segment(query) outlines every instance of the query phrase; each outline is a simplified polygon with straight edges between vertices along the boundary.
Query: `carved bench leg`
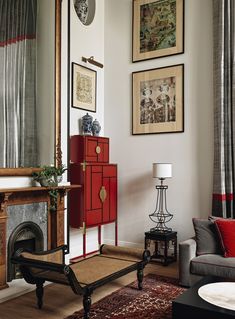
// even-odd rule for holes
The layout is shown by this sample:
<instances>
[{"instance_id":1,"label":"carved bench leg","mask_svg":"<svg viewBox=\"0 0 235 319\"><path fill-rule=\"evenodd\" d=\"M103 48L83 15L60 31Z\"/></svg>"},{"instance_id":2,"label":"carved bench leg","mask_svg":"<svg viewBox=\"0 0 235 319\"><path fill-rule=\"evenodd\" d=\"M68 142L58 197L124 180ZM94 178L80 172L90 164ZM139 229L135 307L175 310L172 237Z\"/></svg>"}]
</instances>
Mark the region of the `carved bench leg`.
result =
<instances>
[{"instance_id":1,"label":"carved bench leg","mask_svg":"<svg viewBox=\"0 0 235 319\"><path fill-rule=\"evenodd\" d=\"M41 309L43 304L43 287L44 281L37 281L36 284L36 288L37 304L39 309Z\"/></svg>"},{"instance_id":2,"label":"carved bench leg","mask_svg":"<svg viewBox=\"0 0 235 319\"><path fill-rule=\"evenodd\" d=\"M138 286L138 289L141 290L142 290L143 286L142 281L143 283L143 268L138 268L137 271Z\"/></svg>"},{"instance_id":3,"label":"carved bench leg","mask_svg":"<svg viewBox=\"0 0 235 319\"><path fill-rule=\"evenodd\" d=\"M84 294L83 299L84 315L84 319L89 319L90 317L91 300L91 296L90 292L88 292Z\"/></svg>"}]
</instances>

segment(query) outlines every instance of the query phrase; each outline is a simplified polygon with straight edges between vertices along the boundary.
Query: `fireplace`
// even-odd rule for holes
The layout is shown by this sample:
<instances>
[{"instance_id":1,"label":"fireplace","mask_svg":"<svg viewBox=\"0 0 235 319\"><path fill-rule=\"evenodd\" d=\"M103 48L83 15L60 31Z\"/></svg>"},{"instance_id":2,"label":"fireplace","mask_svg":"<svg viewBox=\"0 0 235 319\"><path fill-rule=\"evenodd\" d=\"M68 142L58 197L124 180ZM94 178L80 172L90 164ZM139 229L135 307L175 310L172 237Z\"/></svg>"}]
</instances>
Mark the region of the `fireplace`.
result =
<instances>
[{"instance_id":1,"label":"fireplace","mask_svg":"<svg viewBox=\"0 0 235 319\"><path fill-rule=\"evenodd\" d=\"M43 250L44 242L44 238L43 233L39 226L32 222L23 222L15 228L9 238L8 243L8 252L7 256L8 258L7 277L7 281L11 281L14 279L21 278L21 274L17 266L11 263L11 258L14 252L15 251L20 248L28 249L31 251L38 251Z\"/></svg>"},{"instance_id":2,"label":"fireplace","mask_svg":"<svg viewBox=\"0 0 235 319\"><path fill-rule=\"evenodd\" d=\"M14 279L20 278L21 276L19 269L11 263L11 258L14 251L20 248L26 248L32 251L47 250L48 246L47 244L48 224L48 206L47 202L40 202L36 203L33 203L9 206L7 210L8 221L7 226L7 281L11 281Z\"/></svg>"},{"instance_id":3,"label":"fireplace","mask_svg":"<svg viewBox=\"0 0 235 319\"><path fill-rule=\"evenodd\" d=\"M32 187L20 188L0 189L0 290L8 287L7 279L15 278L17 270L8 271L10 255L14 250L22 246L30 248L34 250L42 247L43 250L52 249L64 244L64 198L68 190L81 187L81 185L70 185L66 186L59 186L52 189L58 190L57 195L56 210L50 210L51 203L50 188L44 187Z\"/></svg>"}]
</instances>

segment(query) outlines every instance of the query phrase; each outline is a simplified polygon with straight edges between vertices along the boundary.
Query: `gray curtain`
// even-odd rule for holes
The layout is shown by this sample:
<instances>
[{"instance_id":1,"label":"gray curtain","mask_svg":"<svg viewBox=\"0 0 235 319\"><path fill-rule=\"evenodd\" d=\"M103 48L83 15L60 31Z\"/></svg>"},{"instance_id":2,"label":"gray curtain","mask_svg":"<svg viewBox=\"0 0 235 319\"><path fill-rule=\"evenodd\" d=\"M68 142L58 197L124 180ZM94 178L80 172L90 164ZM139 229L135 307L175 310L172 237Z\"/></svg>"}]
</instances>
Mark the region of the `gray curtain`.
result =
<instances>
[{"instance_id":1,"label":"gray curtain","mask_svg":"<svg viewBox=\"0 0 235 319\"><path fill-rule=\"evenodd\" d=\"M214 169L213 192L213 202L212 215L219 216L227 218L235 216L234 211L234 162L235 118L235 72L234 49L234 39L235 35L234 24L235 15L234 8L234 0L213 0L213 25L214 57L213 61L214 65Z\"/></svg>"},{"instance_id":2,"label":"gray curtain","mask_svg":"<svg viewBox=\"0 0 235 319\"><path fill-rule=\"evenodd\" d=\"M37 0L0 0L0 167L28 167L37 165L37 149L36 126L36 24Z\"/></svg>"}]
</instances>

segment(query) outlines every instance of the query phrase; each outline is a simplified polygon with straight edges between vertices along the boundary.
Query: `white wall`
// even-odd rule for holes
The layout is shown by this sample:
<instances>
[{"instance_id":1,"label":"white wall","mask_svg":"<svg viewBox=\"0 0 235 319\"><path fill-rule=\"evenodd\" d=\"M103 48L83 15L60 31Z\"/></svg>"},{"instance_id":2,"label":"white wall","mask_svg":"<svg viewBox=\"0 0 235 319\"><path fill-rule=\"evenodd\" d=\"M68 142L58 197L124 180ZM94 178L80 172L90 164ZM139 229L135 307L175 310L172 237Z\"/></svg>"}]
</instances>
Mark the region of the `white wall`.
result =
<instances>
[{"instance_id":1,"label":"white wall","mask_svg":"<svg viewBox=\"0 0 235 319\"><path fill-rule=\"evenodd\" d=\"M212 80L212 0L185 0L185 53L183 54L134 63L131 62L132 51L132 0L105 0L105 101L105 135L110 137L111 162L118 164L119 176L119 220L118 224L119 234L119 243L126 244L143 244L144 232L155 226L147 216L154 211L156 198L155 182L152 176L152 162L171 162L173 166L173 178L166 181L169 187L167 196L169 211L174 214L174 218L168 225L178 231L179 241L193 234L191 218L198 216L207 216L211 211L212 176L213 154L213 121ZM161 67L183 63L185 67L184 103L185 111L185 133L179 133L144 135L136 136L131 135L132 119L132 93L131 74L135 71ZM113 239L113 229L110 225L110 230L104 233L106 239Z\"/></svg>"},{"instance_id":2,"label":"white wall","mask_svg":"<svg viewBox=\"0 0 235 319\"><path fill-rule=\"evenodd\" d=\"M71 40L71 61L97 71L97 100L96 113L92 112L88 112L93 118L93 119L97 118L101 125L102 129L100 133L102 136L104 125L104 73L103 69L98 68L91 64L82 62L82 56L87 57L94 56L97 61L103 63L104 59L104 0L97 1L96 7L96 11L94 19L91 25L85 26L81 23L75 11L73 4L73 0L71 0ZM87 111L83 111L72 107L70 109L70 135L79 134L79 125L78 121L81 117L87 113Z\"/></svg>"},{"instance_id":3,"label":"white wall","mask_svg":"<svg viewBox=\"0 0 235 319\"><path fill-rule=\"evenodd\" d=\"M84 26L77 17L73 4L73 0L71 0L71 25L70 23L71 29L70 37L71 45L71 61L97 71L97 98L96 113L88 112L93 118L98 120L102 128L100 134L102 137L104 133L104 70L96 67L91 64L82 62L82 56L87 57L94 56L97 61L104 63L104 0L100 0L96 1L96 13L93 22L88 26ZM70 238L71 250L70 257L80 255L82 252L82 230L71 229L70 234ZM87 111L85 111L70 107L70 135L74 135L79 134L79 119L87 113ZM87 252L93 251L98 249L98 237L96 228L87 229ZM63 105L67 105L65 101Z\"/></svg>"}]
</instances>

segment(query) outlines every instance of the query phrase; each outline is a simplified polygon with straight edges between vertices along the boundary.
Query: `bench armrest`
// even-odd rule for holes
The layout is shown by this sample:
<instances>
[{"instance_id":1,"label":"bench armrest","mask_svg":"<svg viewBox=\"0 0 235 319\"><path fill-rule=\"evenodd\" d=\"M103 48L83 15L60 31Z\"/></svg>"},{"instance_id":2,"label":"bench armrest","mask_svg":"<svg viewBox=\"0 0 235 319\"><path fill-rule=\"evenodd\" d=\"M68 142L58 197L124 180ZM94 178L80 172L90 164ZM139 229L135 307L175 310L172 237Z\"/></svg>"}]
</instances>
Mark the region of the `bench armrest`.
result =
<instances>
[{"instance_id":1,"label":"bench armrest","mask_svg":"<svg viewBox=\"0 0 235 319\"><path fill-rule=\"evenodd\" d=\"M137 248L124 247L120 246L116 246L104 244L100 246L100 254L107 255L110 257L118 258L119 259L123 259L131 261L142 262L148 263L150 260L150 254L149 250Z\"/></svg>"},{"instance_id":2,"label":"bench armrest","mask_svg":"<svg viewBox=\"0 0 235 319\"><path fill-rule=\"evenodd\" d=\"M193 258L196 257L196 242L194 238L191 238L179 243L179 281L182 286L190 286L190 263Z\"/></svg>"},{"instance_id":3,"label":"bench armrest","mask_svg":"<svg viewBox=\"0 0 235 319\"><path fill-rule=\"evenodd\" d=\"M65 251L67 247L68 246L64 245L51 250L39 252L31 252L27 250L25 250L21 248L16 251L12 257L11 260L12 263L17 264L24 267L33 268L45 270L49 270L59 272L64 272L65 265L64 261Z\"/></svg>"}]
</instances>

